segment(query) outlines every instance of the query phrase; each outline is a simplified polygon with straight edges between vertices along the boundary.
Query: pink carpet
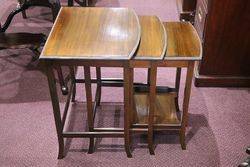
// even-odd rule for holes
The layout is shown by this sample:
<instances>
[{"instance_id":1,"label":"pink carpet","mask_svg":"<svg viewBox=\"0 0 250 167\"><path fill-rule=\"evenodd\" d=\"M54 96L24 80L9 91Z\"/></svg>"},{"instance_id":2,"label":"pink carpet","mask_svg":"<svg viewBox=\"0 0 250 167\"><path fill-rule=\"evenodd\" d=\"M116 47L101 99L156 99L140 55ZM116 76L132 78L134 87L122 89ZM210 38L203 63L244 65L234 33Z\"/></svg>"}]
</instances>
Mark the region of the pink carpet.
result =
<instances>
[{"instance_id":1,"label":"pink carpet","mask_svg":"<svg viewBox=\"0 0 250 167\"><path fill-rule=\"evenodd\" d=\"M32 53L28 50L22 50L10 50L0 51L0 157L0 166L42 166L75 166L100 167L104 166L113 167L128 166L132 167L145 166L151 167L180 166L194 167L206 166L210 167L221 166L225 167L236 166L244 160L246 156L244 150L250 143L250 89L228 88L199 88L193 87L190 103L190 121L187 133L187 150L181 150L178 134L172 132L161 134L156 134L155 139L156 147L155 156L150 156L147 148L145 135L138 135L133 137L133 158L127 159L123 145L123 139L104 138L96 140L96 150L94 154L87 154L88 139L74 139L66 141L67 154L63 160L57 160L58 147L52 110L46 77L36 62L31 61ZM178 20L177 9L175 0L98 0L96 6L117 7L130 7L135 9L139 15L157 15L164 21ZM122 88L105 88L103 92L101 110L96 117L96 126L123 126L122 93ZM47 34L52 26L50 10L43 8L34 8L27 11L28 19L22 19L21 14L16 16L8 32L15 31L42 32ZM84 103L84 85L77 85L77 102L72 108L67 128L73 130L86 130L86 107ZM163 85L174 85L174 69L158 69L158 84ZM0 20L2 24L8 14L16 5L16 0L2 0L0 8ZM103 76L122 77L122 71L106 68L103 72ZM146 70L140 69L135 74L137 81L145 81L146 75ZM79 78L83 72L80 67ZM114 107L110 102L116 102ZM184 82L184 76L181 81Z\"/></svg>"}]
</instances>

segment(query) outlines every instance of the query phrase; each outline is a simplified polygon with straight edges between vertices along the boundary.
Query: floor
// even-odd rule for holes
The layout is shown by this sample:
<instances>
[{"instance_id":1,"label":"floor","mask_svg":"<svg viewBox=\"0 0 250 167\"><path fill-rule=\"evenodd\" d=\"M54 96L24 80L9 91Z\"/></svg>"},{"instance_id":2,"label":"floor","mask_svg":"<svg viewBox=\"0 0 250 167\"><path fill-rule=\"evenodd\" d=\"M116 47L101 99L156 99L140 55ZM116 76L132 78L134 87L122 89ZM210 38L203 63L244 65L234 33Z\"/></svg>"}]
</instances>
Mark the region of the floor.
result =
<instances>
[{"instance_id":1,"label":"floor","mask_svg":"<svg viewBox=\"0 0 250 167\"><path fill-rule=\"evenodd\" d=\"M28 49L19 50L8 50L0 51L0 166L89 166L108 167L127 166L133 167L142 166L154 167L173 166L210 166L236 166L244 160L246 156L244 150L250 143L250 89L236 88L197 88L193 86L190 103L189 125L187 133L187 150L181 150L177 133L164 133L155 135L156 151L156 156L149 155L145 135L133 136L133 158L127 159L123 146L123 139L109 139L105 138L96 140L96 150L94 154L87 155L88 139L65 140L67 153L65 159L57 160L58 148L56 134L47 82L42 66L36 61L32 61L32 54ZM139 15L158 15L162 21L177 21L178 17L176 4L175 0L98 0L97 6L114 7L127 7L134 8ZM122 127L123 123L122 96L122 89L104 88L102 99L102 105L96 119L96 126L109 126ZM48 33L52 26L50 10L43 8L34 8L27 11L28 19L24 20L19 13L15 18L7 32L23 31ZM72 106L67 125L67 129L74 130L86 130L86 107L84 101L84 85L77 85L77 102ZM161 68L158 72L157 81L159 85L174 85L175 69L167 69ZM4 22L8 14L16 5L16 0L1 0L0 13L0 22ZM123 72L119 69L106 68L102 70L103 76L121 77ZM136 70L135 81L145 81L146 70ZM83 71L80 67L78 77L82 77ZM61 94L61 104L63 105L64 98ZM180 82L184 84L184 76ZM185 76L185 69L182 74Z\"/></svg>"}]
</instances>

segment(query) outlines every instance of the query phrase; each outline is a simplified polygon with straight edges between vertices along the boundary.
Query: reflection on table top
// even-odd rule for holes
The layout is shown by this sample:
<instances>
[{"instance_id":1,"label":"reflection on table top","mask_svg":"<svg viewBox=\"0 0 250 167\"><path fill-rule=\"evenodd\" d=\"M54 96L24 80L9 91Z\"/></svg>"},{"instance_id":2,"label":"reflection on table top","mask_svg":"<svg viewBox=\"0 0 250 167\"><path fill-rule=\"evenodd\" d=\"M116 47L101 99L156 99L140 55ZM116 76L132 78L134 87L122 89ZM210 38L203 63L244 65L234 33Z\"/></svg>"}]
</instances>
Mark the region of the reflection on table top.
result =
<instances>
[{"instance_id":1,"label":"reflection on table top","mask_svg":"<svg viewBox=\"0 0 250 167\"><path fill-rule=\"evenodd\" d=\"M162 23L158 17L154 16L139 16L139 19L134 11L126 8L81 8L77 7L71 8L67 7L63 7L60 12L42 53L39 59L72 60L130 60L128 59L137 60L192 60L190 61L200 60L202 52L201 43L197 33L193 26L189 23L181 22L172 22Z\"/></svg>"},{"instance_id":2,"label":"reflection on table top","mask_svg":"<svg viewBox=\"0 0 250 167\"><path fill-rule=\"evenodd\" d=\"M86 8L76 7L72 8L68 7L63 7L60 12L54 25L40 58L43 59L59 59L57 58L67 59L130 59L136 50L140 39L140 24L137 16L133 10L125 8Z\"/></svg>"}]
</instances>

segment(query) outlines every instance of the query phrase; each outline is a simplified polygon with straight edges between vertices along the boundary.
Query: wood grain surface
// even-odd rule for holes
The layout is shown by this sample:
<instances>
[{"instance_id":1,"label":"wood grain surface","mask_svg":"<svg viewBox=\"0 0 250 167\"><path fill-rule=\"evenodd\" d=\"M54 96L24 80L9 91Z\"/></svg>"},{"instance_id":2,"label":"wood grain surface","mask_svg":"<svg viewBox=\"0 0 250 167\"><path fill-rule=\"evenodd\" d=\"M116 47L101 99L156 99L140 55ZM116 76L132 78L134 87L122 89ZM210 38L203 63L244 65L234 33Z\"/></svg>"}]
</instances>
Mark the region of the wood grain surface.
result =
<instances>
[{"instance_id":1,"label":"wood grain surface","mask_svg":"<svg viewBox=\"0 0 250 167\"><path fill-rule=\"evenodd\" d=\"M166 49L167 40L165 39L167 38L165 30L163 25L158 17L154 16L139 16L139 19L141 27L141 39L139 47L134 59L140 59L144 60L153 59L162 60L164 56Z\"/></svg>"},{"instance_id":2,"label":"wood grain surface","mask_svg":"<svg viewBox=\"0 0 250 167\"><path fill-rule=\"evenodd\" d=\"M158 93L156 96L155 106L154 119L154 121L153 119L154 124L178 124L179 126L180 122L178 118L175 105L175 101L176 93ZM135 108L135 122L141 124L146 124L148 123L149 105L149 97L148 93L136 93L134 94Z\"/></svg>"},{"instance_id":3,"label":"wood grain surface","mask_svg":"<svg viewBox=\"0 0 250 167\"><path fill-rule=\"evenodd\" d=\"M165 56L165 60L177 59L178 60L200 60L202 52L201 43L197 33L193 26L190 23L186 22L165 22L167 23L163 23L165 27L167 34L168 38L167 39L167 51Z\"/></svg>"},{"instance_id":4,"label":"wood grain surface","mask_svg":"<svg viewBox=\"0 0 250 167\"><path fill-rule=\"evenodd\" d=\"M43 59L105 59L130 59L136 50L140 39L140 24L137 16L133 10L125 8L92 8L70 7L62 7L45 46L40 58Z\"/></svg>"}]
</instances>

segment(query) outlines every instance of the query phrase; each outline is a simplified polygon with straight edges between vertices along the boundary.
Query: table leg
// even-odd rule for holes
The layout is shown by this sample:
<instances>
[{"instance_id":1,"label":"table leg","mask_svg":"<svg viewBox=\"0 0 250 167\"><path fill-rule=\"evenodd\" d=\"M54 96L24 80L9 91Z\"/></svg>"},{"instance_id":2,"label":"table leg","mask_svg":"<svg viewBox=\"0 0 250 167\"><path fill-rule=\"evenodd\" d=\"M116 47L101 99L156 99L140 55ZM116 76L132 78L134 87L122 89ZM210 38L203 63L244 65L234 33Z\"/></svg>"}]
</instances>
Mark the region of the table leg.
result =
<instances>
[{"instance_id":1,"label":"table leg","mask_svg":"<svg viewBox=\"0 0 250 167\"><path fill-rule=\"evenodd\" d=\"M65 84L64 76L63 75L61 66L56 66L55 68L57 72L59 82L61 89L63 95L67 95L68 93L68 88L66 82Z\"/></svg>"},{"instance_id":2,"label":"table leg","mask_svg":"<svg viewBox=\"0 0 250 167\"><path fill-rule=\"evenodd\" d=\"M100 106L101 96L101 67L96 67L96 71L97 85L96 96L96 100L97 106Z\"/></svg>"},{"instance_id":3,"label":"table leg","mask_svg":"<svg viewBox=\"0 0 250 167\"><path fill-rule=\"evenodd\" d=\"M71 101L74 102L75 102L76 90L76 80L75 76L76 78L77 67L75 67L71 66L70 69L70 76L72 81L74 85L73 84L72 96Z\"/></svg>"},{"instance_id":4,"label":"table leg","mask_svg":"<svg viewBox=\"0 0 250 167\"><path fill-rule=\"evenodd\" d=\"M148 73L147 78L147 84L149 87L150 83L150 68L148 68L148 70L147 75Z\"/></svg>"},{"instance_id":5,"label":"table leg","mask_svg":"<svg viewBox=\"0 0 250 167\"><path fill-rule=\"evenodd\" d=\"M181 68L178 67L176 70L176 74L175 87L177 93L177 97L175 99L176 110L179 111L180 111L179 106L179 101L178 103L179 95L180 82L181 76Z\"/></svg>"},{"instance_id":6,"label":"table leg","mask_svg":"<svg viewBox=\"0 0 250 167\"><path fill-rule=\"evenodd\" d=\"M86 97L87 103L87 113L88 125L90 133L92 130L93 132L94 127L93 116L93 111L92 96L91 85L91 81L90 66L84 66L84 70L85 84ZM90 154L94 152L94 137L90 137L90 140L88 153Z\"/></svg>"},{"instance_id":7,"label":"table leg","mask_svg":"<svg viewBox=\"0 0 250 167\"><path fill-rule=\"evenodd\" d=\"M46 71L48 80L49 87L50 93L53 109L54 118L56 127L57 134L59 147L58 159L62 159L64 155L64 142L62 134L63 130L63 126L61 118L59 103L57 91L56 84L55 76L53 71L52 67L47 67Z\"/></svg>"},{"instance_id":8,"label":"table leg","mask_svg":"<svg viewBox=\"0 0 250 167\"><path fill-rule=\"evenodd\" d=\"M155 154L154 151L153 137L153 133L154 115L155 106L156 94L156 83L157 73L157 69L156 65L152 65L149 71L150 73L150 78L149 83L150 87L149 96L149 109L148 126L148 146L150 154L153 155Z\"/></svg>"},{"instance_id":9,"label":"table leg","mask_svg":"<svg viewBox=\"0 0 250 167\"><path fill-rule=\"evenodd\" d=\"M93 116L93 121L94 121L96 114L98 105L99 106L100 106L101 96L101 85L102 87L101 83L102 85L101 81L102 83L101 76L101 67L96 67L96 78L97 82L96 82L97 84L95 96L95 99L93 113L94 111Z\"/></svg>"},{"instance_id":10,"label":"table leg","mask_svg":"<svg viewBox=\"0 0 250 167\"><path fill-rule=\"evenodd\" d=\"M130 146L131 140L130 131L131 119L133 119L129 117L131 117L131 113L133 108L132 104L133 96L133 68L124 67L124 133L125 145L125 149L127 156L127 157L131 158L132 156Z\"/></svg>"},{"instance_id":11,"label":"table leg","mask_svg":"<svg viewBox=\"0 0 250 167\"><path fill-rule=\"evenodd\" d=\"M186 150L185 138L186 126L188 123L188 112L189 102L191 91L192 82L193 76L194 66L194 62L189 62L187 70L186 80L184 93L183 108L183 117L181 126L180 135L180 141L182 149Z\"/></svg>"}]
</instances>

